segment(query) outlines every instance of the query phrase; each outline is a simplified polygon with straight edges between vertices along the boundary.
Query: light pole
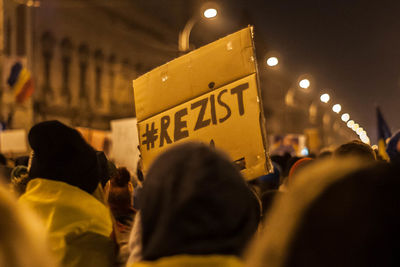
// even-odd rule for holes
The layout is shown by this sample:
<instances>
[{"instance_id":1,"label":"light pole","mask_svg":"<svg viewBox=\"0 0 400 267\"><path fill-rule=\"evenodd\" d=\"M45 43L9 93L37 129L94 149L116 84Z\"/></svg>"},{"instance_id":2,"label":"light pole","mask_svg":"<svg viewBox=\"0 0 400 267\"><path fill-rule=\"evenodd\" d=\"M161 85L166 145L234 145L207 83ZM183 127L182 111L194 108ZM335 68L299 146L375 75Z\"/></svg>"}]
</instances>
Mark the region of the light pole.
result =
<instances>
[{"instance_id":1,"label":"light pole","mask_svg":"<svg viewBox=\"0 0 400 267\"><path fill-rule=\"evenodd\" d=\"M190 41L189 43L190 34L192 29L195 24L201 17L197 15L196 15L189 19L184 28L179 34L179 38L178 43L180 52L187 52L189 49ZM206 8L203 13L203 17L207 19L212 19L216 17L218 13L217 9L213 8Z\"/></svg>"}]
</instances>

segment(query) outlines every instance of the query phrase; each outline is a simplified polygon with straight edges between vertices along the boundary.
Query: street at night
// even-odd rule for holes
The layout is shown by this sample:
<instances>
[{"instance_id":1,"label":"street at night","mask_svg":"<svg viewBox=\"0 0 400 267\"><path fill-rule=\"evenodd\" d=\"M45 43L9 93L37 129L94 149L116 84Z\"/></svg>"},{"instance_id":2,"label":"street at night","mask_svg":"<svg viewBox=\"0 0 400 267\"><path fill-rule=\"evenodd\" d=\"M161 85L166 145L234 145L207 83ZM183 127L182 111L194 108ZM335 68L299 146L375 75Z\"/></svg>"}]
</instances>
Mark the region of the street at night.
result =
<instances>
[{"instance_id":1,"label":"street at night","mask_svg":"<svg viewBox=\"0 0 400 267\"><path fill-rule=\"evenodd\" d=\"M0 0L0 267L241 267L400 266L398 239L400 235L400 122L396 100L400 98L400 37L400 4L395 1L338 0L334 1L188 0Z\"/></svg>"}]
</instances>

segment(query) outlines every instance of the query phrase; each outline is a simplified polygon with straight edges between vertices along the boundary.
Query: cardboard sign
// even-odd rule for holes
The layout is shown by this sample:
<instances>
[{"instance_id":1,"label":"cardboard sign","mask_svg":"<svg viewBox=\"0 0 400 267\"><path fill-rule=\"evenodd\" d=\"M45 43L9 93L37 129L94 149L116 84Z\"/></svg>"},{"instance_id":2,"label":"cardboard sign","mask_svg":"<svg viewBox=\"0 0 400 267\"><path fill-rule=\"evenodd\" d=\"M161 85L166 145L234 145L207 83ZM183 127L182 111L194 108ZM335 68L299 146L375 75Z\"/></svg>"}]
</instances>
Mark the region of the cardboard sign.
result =
<instances>
[{"instance_id":1,"label":"cardboard sign","mask_svg":"<svg viewBox=\"0 0 400 267\"><path fill-rule=\"evenodd\" d=\"M263 112L260 101L253 43L252 38L252 28L249 27L172 61L148 73L134 81L135 104L138 123L140 149L145 173L156 157L166 149L174 144L190 141L201 141L224 151L229 155L246 179L251 179L267 174L270 165L267 154Z\"/></svg>"},{"instance_id":2,"label":"cardboard sign","mask_svg":"<svg viewBox=\"0 0 400 267\"><path fill-rule=\"evenodd\" d=\"M28 151L27 142L26 137L27 139L27 135L25 130L23 129L19 129L15 130L9 130L1 131L0 134L0 152L3 153L23 153Z\"/></svg>"},{"instance_id":3,"label":"cardboard sign","mask_svg":"<svg viewBox=\"0 0 400 267\"><path fill-rule=\"evenodd\" d=\"M171 61L145 74L133 81L136 115L139 122L150 117L215 89L256 72L256 67L252 35L252 28L250 27L244 29Z\"/></svg>"},{"instance_id":4,"label":"cardboard sign","mask_svg":"<svg viewBox=\"0 0 400 267\"><path fill-rule=\"evenodd\" d=\"M112 139L112 152L113 158L117 166L122 166L126 167L131 173L135 173L137 164L139 158L138 143L137 122L136 118L125 119L115 120L111 121L111 127L112 131L111 135Z\"/></svg>"}]
</instances>

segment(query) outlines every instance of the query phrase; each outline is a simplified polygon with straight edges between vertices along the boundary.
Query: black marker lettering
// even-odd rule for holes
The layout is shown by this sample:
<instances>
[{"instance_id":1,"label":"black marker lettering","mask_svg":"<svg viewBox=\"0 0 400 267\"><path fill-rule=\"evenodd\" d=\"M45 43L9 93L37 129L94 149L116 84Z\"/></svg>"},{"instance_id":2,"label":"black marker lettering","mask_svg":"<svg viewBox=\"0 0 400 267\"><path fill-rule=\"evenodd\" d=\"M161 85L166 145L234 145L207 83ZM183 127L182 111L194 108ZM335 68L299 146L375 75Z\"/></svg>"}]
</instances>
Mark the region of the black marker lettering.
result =
<instances>
[{"instance_id":1,"label":"black marker lettering","mask_svg":"<svg viewBox=\"0 0 400 267\"><path fill-rule=\"evenodd\" d=\"M204 120L205 111L207 106L208 98L204 98L206 99L202 99L196 102L191 104L191 108L192 110L198 107L201 107L197 120L195 126L194 130L197 130L201 128L205 127L209 125L211 120L210 119Z\"/></svg>"},{"instance_id":2,"label":"black marker lettering","mask_svg":"<svg viewBox=\"0 0 400 267\"><path fill-rule=\"evenodd\" d=\"M162 147L164 144L164 139L165 139L167 144L173 143L169 136L167 130L170 124L170 118L167 114L167 116L163 116L161 119L160 139L160 143L159 147Z\"/></svg>"},{"instance_id":3,"label":"black marker lettering","mask_svg":"<svg viewBox=\"0 0 400 267\"><path fill-rule=\"evenodd\" d=\"M185 108L181 110L180 110L175 113L174 120L175 125L174 132L174 140L175 142L179 140L189 136L189 134L187 130L182 131L182 129L187 127L187 122L181 120L183 116L187 115L187 109Z\"/></svg>"},{"instance_id":4,"label":"black marker lettering","mask_svg":"<svg viewBox=\"0 0 400 267\"><path fill-rule=\"evenodd\" d=\"M218 93L217 100L219 105L224 107L225 108L227 113L225 117L224 118L220 118L219 121L221 123L227 120L231 115L231 110L229 106L224 102L223 102L221 98L223 94L227 92L227 89L222 90L219 94Z\"/></svg>"},{"instance_id":5,"label":"black marker lettering","mask_svg":"<svg viewBox=\"0 0 400 267\"><path fill-rule=\"evenodd\" d=\"M231 94L237 94L238 103L239 113L241 117L245 112L244 109L243 92L244 90L249 88L249 84L247 83L243 84L242 84L232 89L231 90Z\"/></svg>"},{"instance_id":6,"label":"black marker lettering","mask_svg":"<svg viewBox=\"0 0 400 267\"><path fill-rule=\"evenodd\" d=\"M211 114L211 118L212 122L214 125L217 124L216 110L215 105L215 96L212 94L210 97Z\"/></svg>"}]
</instances>

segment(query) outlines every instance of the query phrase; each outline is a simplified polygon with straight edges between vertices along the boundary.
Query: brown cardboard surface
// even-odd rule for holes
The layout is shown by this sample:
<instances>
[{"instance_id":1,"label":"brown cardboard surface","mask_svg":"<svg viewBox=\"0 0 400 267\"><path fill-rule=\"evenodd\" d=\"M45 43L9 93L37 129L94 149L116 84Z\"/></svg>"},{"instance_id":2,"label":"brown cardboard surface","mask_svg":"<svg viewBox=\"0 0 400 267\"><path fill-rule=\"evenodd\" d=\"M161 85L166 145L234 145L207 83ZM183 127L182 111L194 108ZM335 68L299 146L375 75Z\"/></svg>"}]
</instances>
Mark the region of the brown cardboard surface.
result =
<instances>
[{"instance_id":1,"label":"brown cardboard surface","mask_svg":"<svg viewBox=\"0 0 400 267\"><path fill-rule=\"evenodd\" d=\"M146 172L155 158L166 149L175 144L190 141L199 141L208 144L212 143L218 148L226 152L233 161L244 167L241 171L246 179L252 179L268 173L266 155L264 146L260 120L261 113L258 94L256 74L254 73L177 106L138 123L140 149L143 161L144 172Z\"/></svg>"},{"instance_id":2,"label":"brown cardboard surface","mask_svg":"<svg viewBox=\"0 0 400 267\"><path fill-rule=\"evenodd\" d=\"M256 72L256 66L253 46L252 41L252 27L246 28L198 49L163 65L145 74L133 81L136 112L138 122L142 121L155 115L222 86ZM213 83L214 87L210 89L209 85Z\"/></svg>"}]
</instances>

